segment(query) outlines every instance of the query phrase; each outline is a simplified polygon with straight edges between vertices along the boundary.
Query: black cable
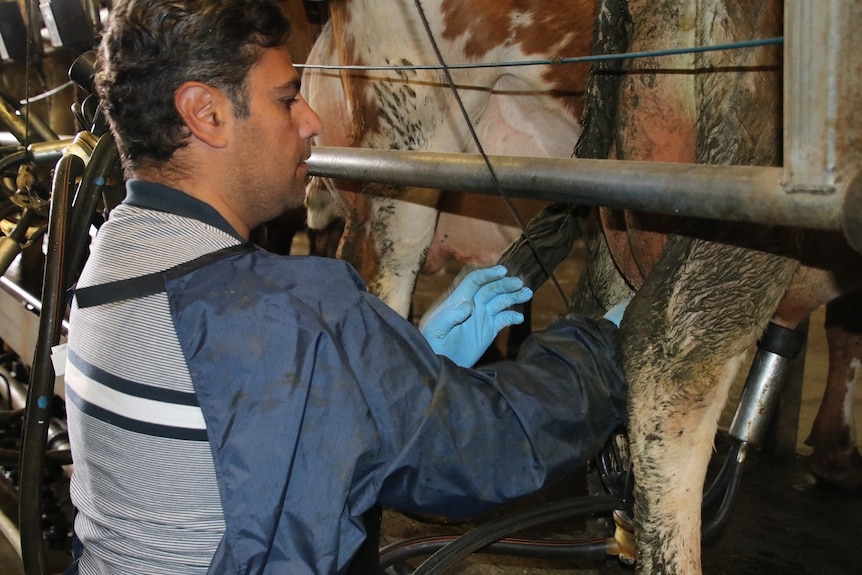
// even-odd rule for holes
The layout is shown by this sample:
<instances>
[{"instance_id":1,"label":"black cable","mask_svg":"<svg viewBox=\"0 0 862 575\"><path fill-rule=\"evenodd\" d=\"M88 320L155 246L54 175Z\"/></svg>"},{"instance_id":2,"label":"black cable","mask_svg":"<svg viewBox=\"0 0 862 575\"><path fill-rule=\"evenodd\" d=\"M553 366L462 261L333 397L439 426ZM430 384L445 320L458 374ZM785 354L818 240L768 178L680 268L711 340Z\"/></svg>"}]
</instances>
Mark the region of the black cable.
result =
<instances>
[{"instance_id":1,"label":"black cable","mask_svg":"<svg viewBox=\"0 0 862 575\"><path fill-rule=\"evenodd\" d=\"M22 420L24 413L24 409L12 409L0 409L0 423L7 423ZM8 382L7 385L8 388Z\"/></svg>"},{"instance_id":2,"label":"black cable","mask_svg":"<svg viewBox=\"0 0 862 575\"><path fill-rule=\"evenodd\" d=\"M482 158L498 197L500 197L518 227L524 233L524 237L544 275L550 279L561 299L564 309L568 309L568 300L552 268L548 266L531 237L526 231L527 226L513 205L510 197L503 189L499 182L494 168L477 134L452 76L450 68L443 57L433 33L420 0L415 0L415 5L419 16L433 50L440 64L448 85L458 106L462 116L469 131L473 142Z\"/></svg>"},{"instance_id":3,"label":"black cable","mask_svg":"<svg viewBox=\"0 0 862 575\"><path fill-rule=\"evenodd\" d=\"M92 222L108 176L119 160L119 153L112 134L109 130L99 138L89 158L83 177L73 200L68 224L69 234L68 239L69 253L65 284L68 288L75 282L83 267L89 249L89 228Z\"/></svg>"},{"instance_id":4,"label":"black cable","mask_svg":"<svg viewBox=\"0 0 862 575\"><path fill-rule=\"evenodd\" d=\"M704 508L712 506L720 497L724 495L731 480L737 473L736 468L741 465L738 461L738 457L741 449L739 444L734 444L730 449L718 473L713 480L704 494L702 506Z\"/></svg>"},{"instance_id":5,"label":"black cable","mask_svg":"<svg viewBox=\"0 0 862 575\"><path fill-rule=\"evenodd\" d=\"M590 513L610 512L619 507L621 502L616 496L585 496L548 504L490 522L471 531L442 548L420 565L413 575L438 575L470 554L504 538L508 534L554 521Z\"/></svg>"},{"instance_id":6,"label":"black cable","mask_svg":"<svg viewBox=\"0 0 862 575\"><path fill-rule=\"evenodd\" d=\"M7 406L6 410L9 411L13 410L14 408L12 400L12 392L11 383L9 379L4 375L0 375L0 379L5 383L6 393L6 397L7 401L6 402Z\"/></svg>"},{"instance_id":7,"label":"black cable","mask_svg":"<svg viewBox=\"0 0 862 575\"><path fill-rule=\"evenodd\" d=\"M51 349L58 342L66 307L64 279L65 273L65 248L70 190L72 183L83 170L83 160L73 155L66 155L59 160L55 169L49 216L49 231L42 294L42 308L39 319L39 329L28 388L21 454L20 475L19 516L22 558L26 575L45 575L46 567L41 519L43 473L47 443L47 431L51 415L50 410L55 376L51 360Z\"/></svg>"},{"instance_id":8,"label":"black cable","mask_svg":"<svg viewBox=\"0 0 862 575\"><path fill-rule=\"evenodd\" d=\"M11 144L13 145L0 146L0 157L2 157L15 152L22 151L26 149L19 144Z\"/></svg>"},{"instance_id":9,"label":"black cable","mask_svg":"<svg viewBox=\"0 0 862 575\"><path fill-rule=\"evenodd\" d=\"M0 158L0 174L13 165L23 163L27 161L29 157L28 153L26 149L21 149L6 156Z\"/></svg>"},{"instance_id":10,"label":"black cable","mask_svg":"<svg viewBox=\"0 0 862 575\"><path fill-rule=\"evenodd\" d=\"M702 527L702 539L707 540L718 534L728 518L731 507L740 486L743 467L741 459L738 455L741 451L743 454L745 449L744 444L741 446L736 444L735 448L727 458L733 456L730 465L727 460L724 466L729 468L725 478L726 488L720 505L715 515L707 522Z\"/></svg>"},{"instance_id":11,"label":"black cable","mask_svg":"<svg viewBox=\"0 0 862 575\"><path fill-rule=\"evenodd\" d=\"M605 540L551 540L524 538L511 538L507 537L478 550L477 553L530 558L569 560L577 559L584 560L597 560L605 558L608 554L607 544ZM417 557L431 555L459 538L458 534L412 538L391 544L380 550L380 570Z\"/></svg>"},{"instance_id":12,"label":"black cable","mask_svg":"<svg viewBox=\"0 0 862 575\"><path fill-rule=\"evenodd\" d=\"M561 559L600 560L608 554L606 541L543 540L505 537L472 552L510 556L551 559ZM707 509L721 498L721 504L715 515L703 525L703 539L708 539L716 535L727 519L741 480L742 468L739 455L743 447L738 443L731 446L721 467L706 491L703 500L703 508ZM465 536L449 535L415 537L391 544L380 550L380 570L393 568L417 557L432 555ZM617 475L611 483L615 484L619 482L620 461L610 461L616 455L604 451L597 459L600 473ZM631 473L627 472L624 486L620 490L618 485L607 485L618 508L625 508L625 494L629 489ZM505 519L517 524L521 521L517 515ZM548 522L554 520L546 517L539 522Z\"/></svg>"},{"instance_id":13,"label":"black cable","mask_svg":"<svg viewBox=\"0 0 862 575\"><path fill-rule=\"evenodd\" d=\"M2 200L0 203L0 219L4 219L13 214L20 212L21 208L15 204L10 200Z\"/></svg>"},{"instance_id":14,"label":"black cable","mask_svg":"<svg viewBox=\"0 0 862 575\"><path fill-rule=\"evenodd\" d=\"M19 467L21 460L21 451L16 449L0 448L0 466L5 467ZM70 449L60 449L58 450L49 450L45 452L45 458L53 464L60 465L72 465L72 459Z\"/></svg>"}]
</instances>

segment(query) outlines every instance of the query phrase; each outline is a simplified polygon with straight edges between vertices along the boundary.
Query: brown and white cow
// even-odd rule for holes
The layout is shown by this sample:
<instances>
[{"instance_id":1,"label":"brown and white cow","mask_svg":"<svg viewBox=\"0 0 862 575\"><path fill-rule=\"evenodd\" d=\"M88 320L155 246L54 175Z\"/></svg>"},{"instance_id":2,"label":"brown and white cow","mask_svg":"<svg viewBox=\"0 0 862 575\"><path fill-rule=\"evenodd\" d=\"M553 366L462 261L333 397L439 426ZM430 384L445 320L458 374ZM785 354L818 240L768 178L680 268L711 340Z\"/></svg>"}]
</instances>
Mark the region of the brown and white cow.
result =
<instances>
[{"instance_id":1,"label":"brown and white cow","mask_svg":"<svg viewBox=\"0 0 862 575\"><path fill-rule=\"evenodd\" d=\"M602 211L602 234L592 238L595 251L611 254L619 269L643 280L622 324L625 369L630 380L629 434L635 479L635 526L638 573L700 573L701 494L719 415L740 362L770 320L792 329L814 309L861 284L862 257L848 246L841 234L761 226L685 220L650 215ZM781 161L781 50L764 47L752 50L642 59L626 63L618 93L619 99L609 152L618 159L742 165L778 165ZM782 35L782 6L777 0L735 1L630 0L628 51L652 50L714 44ZM853 442L842 456L859 459ZM834 424L840 399L828 406ZM811 437L821 442L824 435L816 430Z\"/></svg>"},{"instance_id":2,"label":"brown and white cow","mask_svg":"<svg viewBox=\"0 0 862 575\"><path fill-rule=\"evenodd\" d=\"M434 272L450 256L474 265L490 265L520 232L499 198L467 196L443 198L437 190L367 185L362 195L357 184L315 179L308 188L309 227L322 228L335 216L347 222L339 254L357 267L370 289L405 317L409 312L417 272ZM441 70L329 71L308 68L303 71L303 95L325 120L324 133L315 141L318 145L460 152L476 150L465 120ZM588 67L582 65L452 69L450 73L486 153L569 157L580 132L580 118ZM583 56L590 52L595 0L551 1L478 0L473 2L441 1L421 3L445 63L454 64L544 60L558 55ZM309 55L308 64L371 65L432 65L439 64L414 3L376 0L330 0L330 19ZM529 219L543 204L521 200L514 202L522 219Z\"/></svg>"},{"instance_id":3,"label":"brown and white cow","mask_svg":"<svg viewBox=\"0 0 862 575\"><path fill-rule=\"evenodd\" d=\"M621 271L639 274L642 283L622 325L626 369L631 381L630 435L636 480L636 535L639 573L699 573L701 502L704 479L719 416L739 365L770 320L791 328L814 309L859 283L862 260L838 234L605 212L593 223L605 233L593 237L590 266L584 284L602 285L601 293L579 293L579 302L591 299L599 312L632 288ZM607 152L620 159L729 164L777 165L780 161L780 49L774 47L738 52L637 60L627 64L619 92L599 94L604 104L618 102ZM450 151L470 150L463 122L438 71L310 73L305 71L306 96L324 118L350 118L326 132L319 144ZM587 53L596 6L594 2L443 1L422 3L445 58L450 63L575 56ZM372 195L335 195L349 223L342 254L362 268L369 285L405 314L415 274L430 243L436 220L437 193L371 186ZM467 110L479 128L490 128L483 112L507 119L520 118L520 139L528 127L558 140L557 152L544 155L568 155L580 128L585 76L581 71L566 69L565 84L556 84L561 69L537 67L520 71L452 70ZM778 0L734 1L632 0L616 31L632 33L607 43L628 43L630 50L664 49L781 35L782 17ZM308 62L352 64L435 64L412 2L333 1L333 22L312 52ZM599 17L625 6L624 2L600 3ZM310 210L321 196L319 187L309 193ZM359 190L345 183L329 184L332 190ZM537 120L551 109L551 126ZM395 283L404 279L408 290L396 293ZM615 262L610 268L595 262Z\"/></svg>"}]
</instances>

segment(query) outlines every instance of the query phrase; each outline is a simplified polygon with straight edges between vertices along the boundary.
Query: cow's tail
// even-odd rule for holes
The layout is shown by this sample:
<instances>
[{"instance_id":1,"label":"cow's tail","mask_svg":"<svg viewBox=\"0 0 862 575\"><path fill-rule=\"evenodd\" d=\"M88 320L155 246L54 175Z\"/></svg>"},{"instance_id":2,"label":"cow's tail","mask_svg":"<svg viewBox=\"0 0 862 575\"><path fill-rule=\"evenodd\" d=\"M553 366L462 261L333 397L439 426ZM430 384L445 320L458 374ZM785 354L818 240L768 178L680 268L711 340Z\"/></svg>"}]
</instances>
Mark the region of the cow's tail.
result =
<instances>
[{"instance_id":1,"label":"cow's tail","mask_svg":"<svg viewBox=\"0 0 862 575\"><path fill-rule=\"evenodd\" d=\"M535 291L545 283L556 268L571 253L573 245L581 236L578 218L578 207L566 204L553 204L547 207L528 223L523 233L501 255L498 262L506 267L510 275L520 277L529 288Z\"/></svg>"}]
</instances>

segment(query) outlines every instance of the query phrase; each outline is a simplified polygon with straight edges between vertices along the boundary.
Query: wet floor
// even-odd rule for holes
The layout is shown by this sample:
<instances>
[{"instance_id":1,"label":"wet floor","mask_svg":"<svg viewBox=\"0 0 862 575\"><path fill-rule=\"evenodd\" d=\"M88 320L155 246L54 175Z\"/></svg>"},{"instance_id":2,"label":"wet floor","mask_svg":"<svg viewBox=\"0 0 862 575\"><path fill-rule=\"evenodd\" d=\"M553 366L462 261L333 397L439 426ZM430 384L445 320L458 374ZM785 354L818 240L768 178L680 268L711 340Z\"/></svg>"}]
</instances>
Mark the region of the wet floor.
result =
<instances>
[{"instance_id":1,"label":"wet floor","mask_svg":"<svg viewBox=\"0 0 862 575\"><path fill-rule=\"evenodd\" d=\"M815 486L801 456L773 456L757 453L747 461L739 492L723 531L703 545L703 568L706 575L857 575L861 573L860 540L862 533L862 499ZM445 572L461 575L535 575L594 574L617 575L634 572L612 556L604 561L524 559L486 555L476 555ZM385 514L383 528L387 543L402 538L431 534L468 531L465 526L443 527L418 522L393 513ZM586 525L581 518L558 523L538 534L545 537L584 540ZM583 495L586 489L576 480L569 485L556 489L553 498ZM533 533L527 531L518 534L525 538Z\"/></svg>"}]
</instances>

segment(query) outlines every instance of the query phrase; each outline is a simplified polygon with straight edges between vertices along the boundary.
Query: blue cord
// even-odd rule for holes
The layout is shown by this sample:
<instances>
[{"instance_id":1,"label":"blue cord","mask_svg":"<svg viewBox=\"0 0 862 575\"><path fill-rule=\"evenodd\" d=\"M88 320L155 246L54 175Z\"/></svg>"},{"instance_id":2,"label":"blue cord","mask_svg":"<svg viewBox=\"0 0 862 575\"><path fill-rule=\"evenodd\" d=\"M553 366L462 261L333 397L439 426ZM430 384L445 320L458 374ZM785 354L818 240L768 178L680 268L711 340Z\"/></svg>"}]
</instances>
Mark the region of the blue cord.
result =
<instances>
[{"instance_id":1,"label":"blue cord","mask_svg":"<svg viewBox=\"0 0 862 575\"><path fill-rule=\"evenodd\" d=\"M697 53L743 49L781 44L783 43L783 37L775 37L762 39L714 45L633 52L617 54L596 55L566 58L558 58L513 62L462 64L446 64L444 68L455 69L485 68L500 67L520 67L544 65L555 65L614 60L645 58ZM295 64L296 68L340 70L392 71L405 70L436 70L443 69L445 65L403 65L399 66L391 65L383 66L337 65L319 65Z\"/></svg>"}]
</instances>

